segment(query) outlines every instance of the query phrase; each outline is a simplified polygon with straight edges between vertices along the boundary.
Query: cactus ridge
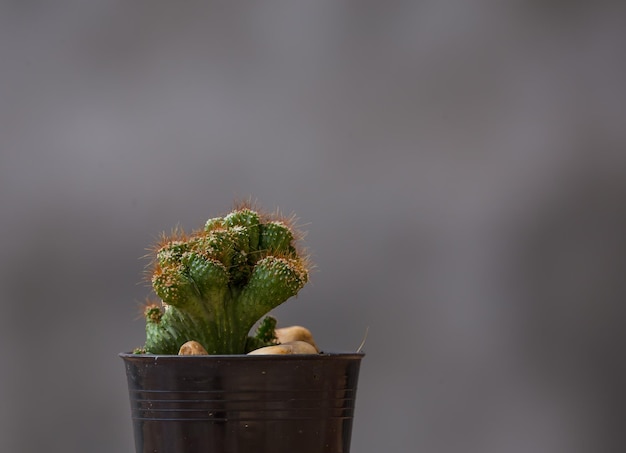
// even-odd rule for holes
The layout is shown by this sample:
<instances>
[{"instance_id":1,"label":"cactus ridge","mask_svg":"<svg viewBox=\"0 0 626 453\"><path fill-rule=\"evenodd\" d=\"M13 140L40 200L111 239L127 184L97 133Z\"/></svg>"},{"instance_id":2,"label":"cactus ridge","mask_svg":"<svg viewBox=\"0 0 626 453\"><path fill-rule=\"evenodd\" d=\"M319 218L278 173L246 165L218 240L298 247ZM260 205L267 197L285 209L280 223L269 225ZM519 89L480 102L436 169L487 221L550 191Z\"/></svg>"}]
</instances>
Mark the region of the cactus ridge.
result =
<instances>
[{"instance_id":1,"label":"cactus ridge","mask_svg":"<svg viewBox=\"0 0 626 453\"><path fill-rule=\"evenodd\" d=\"M203 228L187 235L180 230L174 231L171 236L162 236L153 250L153 264L150 276L152 287L163 303L161 307L152 304L145 309L146 329L145 352L156 354L176 354L182 344L190 340L198 341L210 354L243 354L252 344L261 346L272 342L266 339L251 341L248 336L249 331L264 315L297 293L308 282L309 266L308 257L295 246L296 240L301 237L293 225L295 219L261 213L247 205L241 205L223 217L208 219Z\"/></svg>"}]
</instances>

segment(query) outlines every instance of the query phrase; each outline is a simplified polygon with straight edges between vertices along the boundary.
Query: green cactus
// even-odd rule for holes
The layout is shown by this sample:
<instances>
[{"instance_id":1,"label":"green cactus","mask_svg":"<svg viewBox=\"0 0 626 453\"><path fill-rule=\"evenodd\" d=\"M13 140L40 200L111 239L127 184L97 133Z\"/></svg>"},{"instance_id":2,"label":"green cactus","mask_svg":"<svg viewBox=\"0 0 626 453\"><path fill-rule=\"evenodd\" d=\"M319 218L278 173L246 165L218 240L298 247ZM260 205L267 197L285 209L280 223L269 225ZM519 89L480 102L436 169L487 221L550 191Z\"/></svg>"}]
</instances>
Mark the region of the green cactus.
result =
<instances>
[{"instance_id":1,"label":"green cactus","mask_svg":"<svg viewBox=\"0 0 626 453\"><path fill-rule=\"evenodd\" d=\"M146 343L143 352L155 354L176 354L183 343L192 340L198 341L211 354L242 354L251 349L275 342L273 335L275 320L269 317L262 321L255 337L248 337L249 330L268 312L296 294L308 280L308 258L296 250L294 245L297 235L291 226L291 220L259 213L247 205L242 205L223 217L209 219L203 229L187 235L179 231L161 240L154 250L154 264L151 275L152 287L163 303L147 305L144 312L146 321Z\"/></svg>"}]
</instances>

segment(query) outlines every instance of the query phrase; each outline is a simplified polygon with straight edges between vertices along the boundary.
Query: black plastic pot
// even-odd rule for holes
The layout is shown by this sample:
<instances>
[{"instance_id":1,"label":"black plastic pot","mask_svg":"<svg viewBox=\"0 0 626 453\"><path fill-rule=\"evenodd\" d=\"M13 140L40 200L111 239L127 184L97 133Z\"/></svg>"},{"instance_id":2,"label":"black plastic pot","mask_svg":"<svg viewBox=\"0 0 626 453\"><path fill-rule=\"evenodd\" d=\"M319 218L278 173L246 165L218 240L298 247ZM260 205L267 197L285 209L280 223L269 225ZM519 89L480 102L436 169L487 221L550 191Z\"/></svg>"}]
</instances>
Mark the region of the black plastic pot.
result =
<instances>
[{"instance_id":1,"label":"black plastic pot","mask_svg":"<svg viewBox=\"0 0 626 453\"><path fill-rule=\"evenodd\" d=\"M137 453L323 453L349 453L359 369L363 353L342 353L340 354L248 356L167 356L120 354L126 367L136 448Z\"/></svg>"}]
</instances>

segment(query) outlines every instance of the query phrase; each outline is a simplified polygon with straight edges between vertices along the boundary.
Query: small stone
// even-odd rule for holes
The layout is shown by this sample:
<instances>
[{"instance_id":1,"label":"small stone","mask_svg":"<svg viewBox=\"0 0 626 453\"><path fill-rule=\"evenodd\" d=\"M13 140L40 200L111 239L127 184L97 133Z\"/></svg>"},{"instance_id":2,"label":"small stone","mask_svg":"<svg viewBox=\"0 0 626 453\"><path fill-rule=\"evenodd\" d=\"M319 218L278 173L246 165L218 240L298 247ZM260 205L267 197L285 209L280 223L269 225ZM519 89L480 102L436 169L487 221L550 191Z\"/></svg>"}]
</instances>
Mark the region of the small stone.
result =
<instances>
[{"instance_id":1,"label":"small stone","mask_svg":"<svg viewBox=\"0 0 626 453\"><path fill-rule=\"evenodd\" d=\"M317 349L312 345L304 341L295 341L261 348L252 351L247 355L278 355L301 354L318 354Z\"/></svg>"},{"instance_id":2,"label":"small stone","mask_svg":"<svg viewBox=\"0 0 626 453\"><path fill-rule=\"evenodd\" d=\"M182 345L177 355L208 355L208 353L204 347L198 342L193 340L187 342Z\"/></svg>"},{"instance_id":3,"label":"small stone","mask_svg":"<svg viewBox=\"0 0 626 453\"><path fill-rule=\"evenodd\" d=\"M320 349L317 347L312 334L307 328L300 326L295 325L283 328L275 329L275 335L279 343L282 344L288 343L296 341L303 341L308 343L314 347L317 353Z\"/></svg>"}]
</instances>

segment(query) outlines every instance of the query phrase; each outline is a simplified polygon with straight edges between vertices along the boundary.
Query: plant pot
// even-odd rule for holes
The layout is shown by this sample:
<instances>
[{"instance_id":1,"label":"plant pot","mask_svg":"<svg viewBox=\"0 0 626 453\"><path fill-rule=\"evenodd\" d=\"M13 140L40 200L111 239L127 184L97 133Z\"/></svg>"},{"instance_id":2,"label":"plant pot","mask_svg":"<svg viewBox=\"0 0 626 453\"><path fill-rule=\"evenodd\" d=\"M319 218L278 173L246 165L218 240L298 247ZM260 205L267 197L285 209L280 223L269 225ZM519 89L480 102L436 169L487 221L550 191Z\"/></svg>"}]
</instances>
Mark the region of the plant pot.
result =
<instances>
[{"instance_id":1,"label":"plant pot","mask_svg":"<svg viewBox=\"0 0 626 453\"><path fill-rule=\"evenodd\" d=\"M341 353L312 355L222 356L170 356L119 354L125 364L128 382L136 449L136 453L250 453L319 453L324 452L345 453L349 451L359 369L363 353Z\"/></svg>"}]
</instances>

